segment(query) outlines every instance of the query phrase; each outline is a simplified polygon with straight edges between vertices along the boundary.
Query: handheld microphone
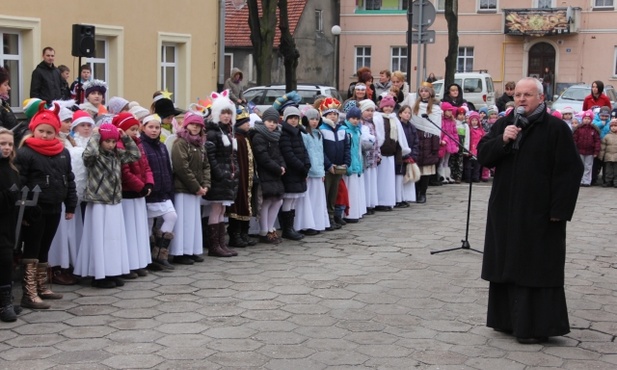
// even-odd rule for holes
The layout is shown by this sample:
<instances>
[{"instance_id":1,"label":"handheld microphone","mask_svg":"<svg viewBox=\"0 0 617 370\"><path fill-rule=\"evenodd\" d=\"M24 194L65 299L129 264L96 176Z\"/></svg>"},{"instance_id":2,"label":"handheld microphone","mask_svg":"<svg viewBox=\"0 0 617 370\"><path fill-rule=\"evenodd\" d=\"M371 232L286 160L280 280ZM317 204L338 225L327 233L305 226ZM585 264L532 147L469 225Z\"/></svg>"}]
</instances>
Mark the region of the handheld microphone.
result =
<instances>
[{"instance_id":1,"label":"handheld microphone","mask_svg":"<svg viewBox=\"0 0 617 370\"><path fill-rule=\"evenodd\" d=\"M524 127L523 121L521 119L522 116L525 112L525 108L521 106L520 106L515 109L515 114L514 122L513 124L517 127Z\"/></svg>"},{"instance_id":2,"label":"handheld microphone","mask_svg":"<svg viewBox=\"0 0 617 370\"><path fill-rule=\"evenodd\" d=\"M513 125L520 128L524 128L528 123L527 119L523 115L525 112L525 107L520 106L515 109L515 116L514 120ZM521 139L522 132L519 132L515 140L513 140L507 143L506 146L508 149L512 149L519 150L519 142Z\"/></svg>"}]
</instances>

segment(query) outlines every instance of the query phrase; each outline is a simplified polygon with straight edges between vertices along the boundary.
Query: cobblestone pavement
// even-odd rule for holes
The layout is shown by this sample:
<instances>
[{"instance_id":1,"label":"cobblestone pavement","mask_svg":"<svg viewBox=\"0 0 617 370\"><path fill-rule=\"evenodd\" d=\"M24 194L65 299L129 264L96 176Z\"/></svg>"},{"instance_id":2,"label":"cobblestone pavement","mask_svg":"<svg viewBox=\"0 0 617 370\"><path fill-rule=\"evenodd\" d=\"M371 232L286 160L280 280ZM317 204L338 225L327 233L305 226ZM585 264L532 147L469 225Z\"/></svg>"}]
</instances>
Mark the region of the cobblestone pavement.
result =
<instances>
[{"instance_id":1,"label":"cobblestone pavement","mask_svg":"<svg viewBox=\"0 0 617 370\"><path fill-rule=\"evenodd\" d=\"M617 260L615 245L617 210L617 189L582 188L574 221L569 224L566 287L572 331L565 337L552 338L546 345L520 345L511 337L484 327L488 284L480 279L481 255L467 249L432 255L429 251L460 246L464 236L468 185L431 186L426 204L371 216L337 231L275 246L258 245L240 251L240 256L228 259L207 258L204 263L178 267L173 273L157 273L127 283L124 287L108 290L93 289L85 278L80 285L70 287L54 286L66 296L46 311L25 310L16 323L0 323L0 369L232 369L242 368L281 369L493 369L505 370L550 368L571 369L617 369L617 295L615 291ZM469 240L473 248L482 249L486 206L490 188L486 183L474 187Z\"/></svg>"}]
</instances>

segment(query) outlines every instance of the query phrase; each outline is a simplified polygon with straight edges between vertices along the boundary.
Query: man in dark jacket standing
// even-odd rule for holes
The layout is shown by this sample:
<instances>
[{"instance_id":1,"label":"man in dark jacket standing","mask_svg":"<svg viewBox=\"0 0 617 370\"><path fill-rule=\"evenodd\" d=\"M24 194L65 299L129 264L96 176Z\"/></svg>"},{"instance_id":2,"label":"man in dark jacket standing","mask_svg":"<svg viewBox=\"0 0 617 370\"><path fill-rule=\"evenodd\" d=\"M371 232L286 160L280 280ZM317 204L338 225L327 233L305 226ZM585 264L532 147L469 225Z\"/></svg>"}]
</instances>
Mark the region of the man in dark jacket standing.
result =
<instances>
[{"instance_id":1,"label":"man in dark jacket standing","mask_svg":"<svg viewBox=\"0 0 617 370\"><path fill-rule=\"evenodd\" d=\"M30 93L30 98L38 98L47 102L50 103L54 100L58 100L62 99L62 86L63 86L61 74L54 64L55 56L55 52L53 48L49 47L45 47L42 54L43 60L35 69L32 73Z\"/></svg>"},{"instance_id":2,"label":"man in dark jacket standing","mask_svg":"<svg viewBox=\"0 0 617 370\"><path fill-rule=\"evenodd\" d=\"M506 104L511 101L514 101L514 96L515 82L511 81L507 82L505 86L505 90L502 96L497 99L496 104L497 107L499 112L505 111L506 109Z\"/></svg>"},{"instance_id":3,"label":"man in dark jacket standing","mask_svg":"<svg viewBox=\"0 0 617 370\"><path fill-rule=\"evenodd\" d=\"M520 343L527 344L546 342L550 336L564 335L570 331L564 288L564 274L566 246L566 222L571 220L575 208L583 167L567 124L547 113L541 82L533 78L524 78L516 84L514 96L515 106L524 108L524 112L516 119L516 111L497 121L478 145L478 160L483 166L496 168L488 209L482 272L482 279L490 281L488 303L487 326L514 335Z\"/></svg>"}]
</instances>

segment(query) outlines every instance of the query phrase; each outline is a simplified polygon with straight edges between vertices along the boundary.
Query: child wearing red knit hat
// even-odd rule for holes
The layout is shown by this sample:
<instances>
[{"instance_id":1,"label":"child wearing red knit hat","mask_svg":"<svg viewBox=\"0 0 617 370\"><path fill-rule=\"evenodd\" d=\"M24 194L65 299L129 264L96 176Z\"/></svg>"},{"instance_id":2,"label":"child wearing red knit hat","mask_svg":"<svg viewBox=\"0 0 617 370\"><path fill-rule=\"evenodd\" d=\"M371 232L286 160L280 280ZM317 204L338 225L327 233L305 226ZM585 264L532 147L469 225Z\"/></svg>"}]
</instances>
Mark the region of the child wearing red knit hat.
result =
<instances>
[{"instance_id":1,"label":"child wearing red knit hat","mask_svg":"<svg viewBox=\"0 0 617 370\"><path fill-rule=\"evenodd\" d=\"M58 133L61 126L58 114L60 107L54 103L54 110L45 110L45 102L41 101L37 112L30 121L29 128L33 135L27 135L14 160L21 176L21 185L33 190L37 186L41 191L36 209L40 212L32 212L24 218L22 232L24 247L22 261L24 268L22 306L37 309L47 309L51 306L42 299L61 299L63 295L54 293L47 287L48 253L60 220L63 202L66 209L65 218L72 220L77 202L74 179L71 169L70 155L58 138Z\"/></svg>"},{"instance_id":2,"label":"child wearing red knit hat","mask_svg":"<svg viewBox=\"0 0 617 370\"><path fill-rule=\"evenodd\" d=\"M141 157L140 152L134 141L122 130L111 124L102 124L93 134L87 145L83 155L83 161L88 170L86 186L83 200L87 202L84 223L84 228L76 262L74 273L83 277L90 276L94 277L92 286L100 288L111 288L125 284L119 276L130 273L127 241L123 211L121 203L122 195L122 180L121 176L122 164L133 163ZM116 146L119 139L123 140L123 148Z\"/></svg>"},{"instance_id":3,"label":"child wearing red knit hat","mask_svg":"<svg viewBox=\"0 0 617 370\"><path fill-rule=\"evenodd\" d=\"M132 279L138 276L146 276L148 272L144 269L152 262L151 258L147 210L145 197L151 193L154 185L153 174L139 136L140 124L133 114L128 112L122 112L113 118L112 124L127 134L138 148L141 156L138 161L122 164L122 206L125 222L126 235L129 248L128 252L130 273L122 277Z\"/></svg>"}]
</instances>

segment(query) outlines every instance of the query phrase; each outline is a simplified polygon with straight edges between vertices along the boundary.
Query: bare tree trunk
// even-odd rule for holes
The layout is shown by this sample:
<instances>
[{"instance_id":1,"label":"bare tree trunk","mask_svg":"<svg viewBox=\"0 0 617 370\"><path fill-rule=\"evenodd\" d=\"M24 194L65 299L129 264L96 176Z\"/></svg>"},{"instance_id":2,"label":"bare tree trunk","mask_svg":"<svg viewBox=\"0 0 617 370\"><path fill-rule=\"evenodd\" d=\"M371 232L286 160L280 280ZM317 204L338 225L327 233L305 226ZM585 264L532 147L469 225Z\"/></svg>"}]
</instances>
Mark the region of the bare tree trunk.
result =
<instances>
[{"instance_id":1,"label":"bare tree trunk","mask_svg":"<svg viewBox=\"0 0 617 370\"><path fill-rule=\"evenodd\" d=\"M296 90L297 86L297 77L296 72L300 55L299 51L297 49L295 41L291 34L288 19L288 13L287 0L278 0L279 14L279 28L281 32L281 37L279 51L283 56L284 60L286 92Z\"/></svg>"},{"instance_id":2,"label":"bare tree trunk","mask_svg":"<svg viewBox=\"0 0 617 370\"><path fill-rule=\"evenodd\" d=\"M249 8L249 23L251 34L250 36L253 47L253 57L257 71L257 85L266 85L271 83L273 58L272 54L276 24L276 12L277 0L261 0L262 17L259 17L259 13L258 0L248 0L247 4Z\"/></svg>"},{"instance_id":3,"label":"bare tree trunk","mask_svg":"<svg viewBox=\"0 0 617 370\"><path fill-rule=\"evenodd\" d=\"M448 53L445 59L445 78L443 91L446 92L446 88L451 84L454 83L454 79L458 55L458 47L459 43L458 32L458 0L445 0L445 18L447 22L448 32Z\"/></svg>"}]
</instances>

